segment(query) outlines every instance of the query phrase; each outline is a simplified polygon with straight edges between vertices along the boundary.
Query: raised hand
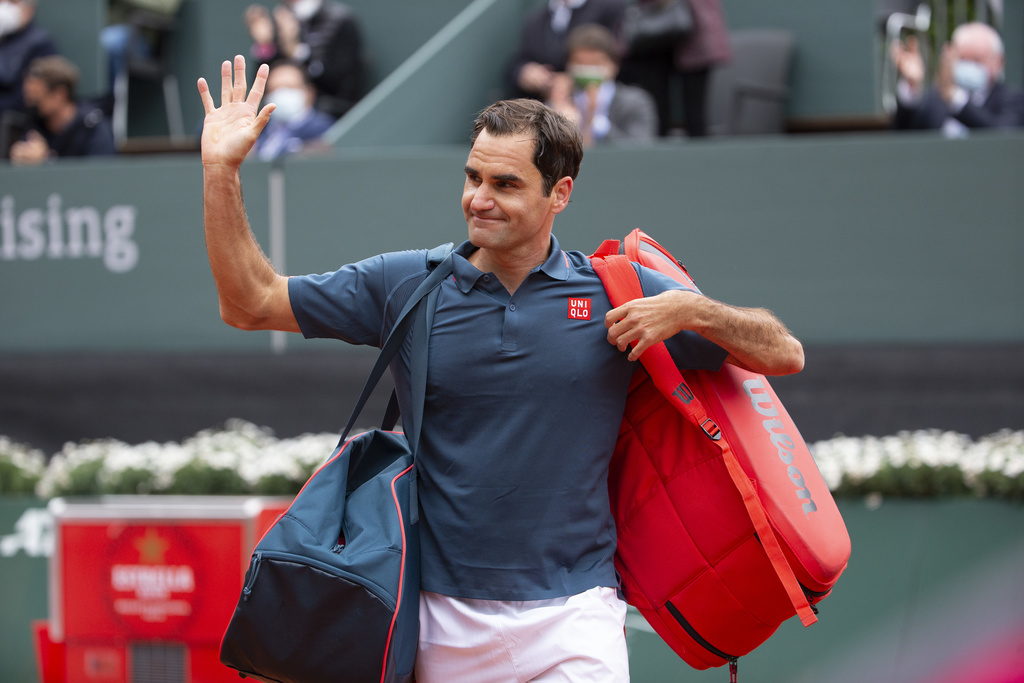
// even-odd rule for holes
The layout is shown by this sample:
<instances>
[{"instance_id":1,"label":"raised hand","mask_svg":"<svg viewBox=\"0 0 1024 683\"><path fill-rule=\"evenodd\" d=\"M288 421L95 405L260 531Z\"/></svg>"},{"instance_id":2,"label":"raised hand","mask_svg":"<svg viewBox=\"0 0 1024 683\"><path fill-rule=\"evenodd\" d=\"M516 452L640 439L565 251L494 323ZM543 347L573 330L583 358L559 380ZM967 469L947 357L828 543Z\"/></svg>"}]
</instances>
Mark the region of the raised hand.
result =
<instances>
[{"instance_id":1,"label":"raised hand","mask_svg":"<svg viewBox=\"0 0 1024 683\"><path fill-rule=\"evenodd\" d=\"M925 77L925 66L917 38L913 36L907 36L905 44L896 39L890 47L890 54L901 78L905 79L912 90L917 91L921 88Z\"/></svg>"},{"instance_id":2,"label":"raised hand","mask_svg":"<svg viewBox=\"0 0 1024 683\"><path fill-rule=\"evenodd\" d=\"M239 167L268 121L276 105L269 104L259 111L259 104L263 95L269 69L266 64L260 66L250 91L246 94L245 60L241 55L236 55L233 63L224 60L221 67L221 107L215 106L208 84L204 78L198 79L198 88L206 114L201 141L202 161L205 166L219 165Z\"/></svg>"}]
</instances>

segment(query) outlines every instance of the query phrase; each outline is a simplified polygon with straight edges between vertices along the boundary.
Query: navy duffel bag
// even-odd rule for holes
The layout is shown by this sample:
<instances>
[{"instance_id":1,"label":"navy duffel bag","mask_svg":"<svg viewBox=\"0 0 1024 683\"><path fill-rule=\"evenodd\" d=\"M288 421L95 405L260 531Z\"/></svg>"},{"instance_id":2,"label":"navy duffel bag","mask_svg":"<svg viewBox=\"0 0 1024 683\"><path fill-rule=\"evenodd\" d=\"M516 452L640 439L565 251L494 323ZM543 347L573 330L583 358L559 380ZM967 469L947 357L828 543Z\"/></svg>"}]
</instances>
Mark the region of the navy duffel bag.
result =
<instances>
[{"instance_id":1,"label":"navy duffel bag","mask_svg":"<svg viewBox=\"0 0 1024 683\"><path fill-rule=\"evenodd\" d=\"M239 601L222 640L220 661L247 677L278 683L411 682L418 642L419 549L413 451L418 440L426 378L426 343L439 283L452 271L450 256L431 271L401 312L332 457L312 476L284 514L269 529L254 549ZM406 434L379 429L345 439L365 401L404 340L415 318L410 358L412 418L404 421ZM398 418L391 409L385 423ZM437 248L447 255L451 246ZM436 263L438 250L429 253Z\"/></svg>"}]
</instances>

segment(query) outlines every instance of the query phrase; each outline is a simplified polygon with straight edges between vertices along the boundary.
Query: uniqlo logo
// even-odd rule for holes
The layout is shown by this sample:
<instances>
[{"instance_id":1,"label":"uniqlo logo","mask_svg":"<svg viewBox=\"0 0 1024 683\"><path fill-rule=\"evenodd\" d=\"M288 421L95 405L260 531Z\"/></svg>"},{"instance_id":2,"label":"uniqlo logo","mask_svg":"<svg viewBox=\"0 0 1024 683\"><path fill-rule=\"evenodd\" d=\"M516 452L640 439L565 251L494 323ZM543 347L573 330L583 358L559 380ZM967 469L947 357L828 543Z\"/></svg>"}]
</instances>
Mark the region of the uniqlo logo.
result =
<instances>
[{"instance_id":1,"label":"uniqlo logo","mask_svg":"<svg viewBox=\"0 0 1024 683\"><path fill-rule=\"evenodd\" d=\"M568 298L568 318L576 320L590 320L591 300L578 298Z\"/></svg>"}]
</instances>

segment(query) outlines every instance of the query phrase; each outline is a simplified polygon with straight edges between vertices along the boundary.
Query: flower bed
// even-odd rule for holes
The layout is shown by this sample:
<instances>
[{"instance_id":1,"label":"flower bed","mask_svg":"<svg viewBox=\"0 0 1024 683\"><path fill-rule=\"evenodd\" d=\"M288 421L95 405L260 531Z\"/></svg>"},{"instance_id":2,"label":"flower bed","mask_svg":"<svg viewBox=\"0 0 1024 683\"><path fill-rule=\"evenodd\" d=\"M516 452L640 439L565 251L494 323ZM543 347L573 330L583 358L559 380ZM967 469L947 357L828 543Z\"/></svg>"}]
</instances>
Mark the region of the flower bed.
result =
<instances>
[{"instance_id":1,"label":"flower bed","mask_svg":"<svg viewBox=\"0 0 1024 683\"><path fill-rule=\"evenodd\" d=\"M0 436L0 494L35 494L43 498L70 495L128 494L235 494L290 495L296 493L313 471L332 453L338 438L336 434L311 434L279 440L267 430L240 420L231 420L222 429L205 430L180 443L130 445L111 439L68 444L48 461L42 452ZM878 494L889 497L969 496L1024 500L1024 431L1003 431L975 440L958 433L929 430L879 437L837 437L809 445L824 479L837 498Z\"/></svg>"}]
</instances>

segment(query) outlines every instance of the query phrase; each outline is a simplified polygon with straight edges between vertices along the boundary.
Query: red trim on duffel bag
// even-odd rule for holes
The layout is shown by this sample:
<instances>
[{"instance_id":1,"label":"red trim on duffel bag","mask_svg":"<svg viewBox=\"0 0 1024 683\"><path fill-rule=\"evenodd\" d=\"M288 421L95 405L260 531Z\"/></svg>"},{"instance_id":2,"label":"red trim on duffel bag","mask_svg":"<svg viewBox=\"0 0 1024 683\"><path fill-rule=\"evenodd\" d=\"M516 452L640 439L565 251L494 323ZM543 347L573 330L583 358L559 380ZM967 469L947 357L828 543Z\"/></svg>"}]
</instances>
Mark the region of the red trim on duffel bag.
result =
<instances>
[{"instance_id":1,"label":"red trim on duffel bag","mask_svg":"<svg viewBox=\"0 0 1024 683\"><path fill-rule=\"evenodd\" d=\"M416 465L412 464L394 477L391 483L392 498L396 508L401 531L402 542L401 559L401 568L399 580L399 585L395 609L388 634L381 671L381 683L385 680L389 650L392 642L392 638L404 595L404 577L406 569L406 555L407 551L406 530L401 507L396 489L396 482L403 476L409 473Z\"/></svg>"}]
</instances>

